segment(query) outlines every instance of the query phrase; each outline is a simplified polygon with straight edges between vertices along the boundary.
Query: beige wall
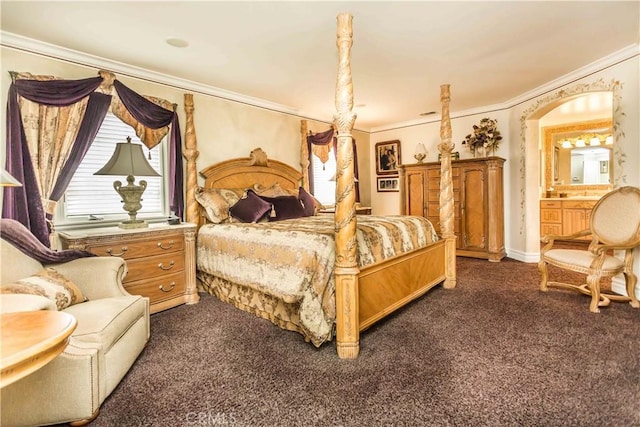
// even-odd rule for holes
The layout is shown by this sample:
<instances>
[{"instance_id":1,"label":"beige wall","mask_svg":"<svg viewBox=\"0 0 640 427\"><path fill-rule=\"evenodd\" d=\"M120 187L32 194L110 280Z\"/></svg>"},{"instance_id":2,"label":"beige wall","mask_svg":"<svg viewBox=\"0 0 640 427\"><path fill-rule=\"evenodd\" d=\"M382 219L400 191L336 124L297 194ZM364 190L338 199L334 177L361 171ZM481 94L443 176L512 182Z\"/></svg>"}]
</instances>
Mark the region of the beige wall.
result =
<instances>
[{"instance_id":1,"label":"beige wall","mask_svg":"<svg viewBox=\"0 0 640 427\"><path fill-rule=\"evenodd\" d=\"M260 147L272 158L282 161L296 168L300 169L300 117L276 112L266 109L226 100L209 95L194 93L194 119L198 144L199 156L197 163L199 170L213 163L231 158L247 156L252 149ZM11 82L9 71L29 72L33 74L44 74L69 79L77 79L97 76L97 69L14 50L2 47L1 52L1 78L0 102L3 107L0 119L2 124L6 123L6 107L8 89ZM162 98L177 104L183 136L185 121L183 96L186 91L178 88L117 74L118 79L138 93ZM367 133L355 131L354 136L357 142L359 154L359 168L364 178L360 180L361 198L364 205L370 205L369 152L369 137ZM330 125L309 120L309 130L326 130ZM1 135L3 159L5 154L6 133Z\"/></svg>"}]
</instances>

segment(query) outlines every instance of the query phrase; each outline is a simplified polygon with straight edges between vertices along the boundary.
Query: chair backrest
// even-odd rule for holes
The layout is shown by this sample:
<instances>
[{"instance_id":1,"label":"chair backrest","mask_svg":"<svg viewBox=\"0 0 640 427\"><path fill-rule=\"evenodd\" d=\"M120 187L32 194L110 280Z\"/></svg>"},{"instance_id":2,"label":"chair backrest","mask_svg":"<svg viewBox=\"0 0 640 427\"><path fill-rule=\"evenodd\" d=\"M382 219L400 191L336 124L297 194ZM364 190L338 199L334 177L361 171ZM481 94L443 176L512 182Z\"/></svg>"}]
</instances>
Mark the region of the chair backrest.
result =
<instances>
[{"instance_id":1,"label":"chair backrest","mask_svg":"<svg viewBox=\"0 0 640 427\"><path fill-rule=\"evenodd\" d=\"M603 196L594 207L591 216L591 230L594 238L600 242L609 245L640 245L640 189L630 186L625 186L612 191Z\"/></svg>"}]
</instances>

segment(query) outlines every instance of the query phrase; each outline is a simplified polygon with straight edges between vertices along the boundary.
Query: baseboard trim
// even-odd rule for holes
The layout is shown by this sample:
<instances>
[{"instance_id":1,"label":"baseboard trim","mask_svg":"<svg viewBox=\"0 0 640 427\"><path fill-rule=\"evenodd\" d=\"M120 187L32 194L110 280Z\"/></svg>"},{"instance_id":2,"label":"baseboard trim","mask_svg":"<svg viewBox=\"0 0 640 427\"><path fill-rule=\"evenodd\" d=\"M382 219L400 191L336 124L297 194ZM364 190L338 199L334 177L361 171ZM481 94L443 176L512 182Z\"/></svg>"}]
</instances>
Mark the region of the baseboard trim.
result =
<instances>
[{"instance_id":1,"label":"baseboard trim","mask_svg":"<svg viewBox=\"0 0 640 427\"><path fill-rule=\"evenodd\" d=\"M617 276L612 278L612 283L611 290L617 294L623 295L627 295L625 282L623 277L619 277ZM636 285L635 294L636 294L636 298L640 299L640 285Z\"/></svg>"},{"instance_id":2,"label":"baseboard trim","mask_svg":"<svg viewBox=\"0 0 640 427\"><path fill-rule=\"evenodd\" d=\"M539 262L540 256L539 252L535 253L531 253L510 249L506 249L507 257L523 262L528 263L535 263Z\"/></svg>"}]
</instances>

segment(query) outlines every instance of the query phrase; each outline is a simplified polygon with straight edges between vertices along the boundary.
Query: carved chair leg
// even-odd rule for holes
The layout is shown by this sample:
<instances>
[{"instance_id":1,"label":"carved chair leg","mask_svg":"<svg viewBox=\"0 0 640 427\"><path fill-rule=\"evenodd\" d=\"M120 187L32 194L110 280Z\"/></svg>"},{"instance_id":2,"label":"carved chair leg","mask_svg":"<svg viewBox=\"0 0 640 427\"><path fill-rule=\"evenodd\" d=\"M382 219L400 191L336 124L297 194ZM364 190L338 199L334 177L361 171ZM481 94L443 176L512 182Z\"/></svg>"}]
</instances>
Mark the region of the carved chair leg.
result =
<instances>
[{"instance_id":1,"label":"carved chair leg","mask_svg":"<svg viewBox=\"0 0 640 427\"><path fill-rule=\"evenodd\" d=\"M540 290L544 292L548 291L548 285L547 287L548 277L548 272L547 263L542 259L541 259L538 264L538 268L541 276L540 286Z\"/></svg>"},{"instance_id":2,"label":"carved chair leg","mask_svg":"<svg viewBox=\"0 0 640 427\"><path fill-rule=\"evenodd\" d=\"M600 313L599 307L600 299L600 279L598 275L589 275L587 278L588 287L591 293L591 300L589 310L594 313Z\"/></svg>"},{"instance_id":3,"label":"carved chair leg","mask_svg":"<svg viewBox=\"0 0 640 427\"><path fill-rule=\"evenodd\" d=\"M79 427L84 426L90 423L96 419L99 414L100 408L98 408L89 418L81 420L74 421L69 423L69 426L74 427Z\"/></svg>"},{"instance_id":4,"label":"carved chair leg","mask_svg":"<svg viewBox=\"0 0 640 427\"><path fill-rule=\"evenodd\" d=\"M636 296L635 289L637 281L635 274L631 271L626 271L622 274L624 274L627 294L630 298L630 305L635 308L640 308L640 303Z\"/></svg>"}]
</instances>

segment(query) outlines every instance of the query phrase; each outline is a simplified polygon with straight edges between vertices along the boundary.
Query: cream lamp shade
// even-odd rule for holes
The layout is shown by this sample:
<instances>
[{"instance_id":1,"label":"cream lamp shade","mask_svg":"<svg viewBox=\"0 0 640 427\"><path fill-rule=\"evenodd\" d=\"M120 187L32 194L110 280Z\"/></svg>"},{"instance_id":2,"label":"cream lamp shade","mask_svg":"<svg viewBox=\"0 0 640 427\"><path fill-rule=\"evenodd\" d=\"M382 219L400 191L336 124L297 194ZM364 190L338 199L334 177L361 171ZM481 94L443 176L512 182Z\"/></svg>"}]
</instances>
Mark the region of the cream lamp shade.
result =
<instances>
[{"instance_id":1,"label":"cream lamp shade","mask_svg":"<svg viewBox=\"0 0 640 427\"><path fill-rule=\"evenodd\" d=\"M0 186L5 187L18 187L23 185L7 171L3 168L0 173Z\"/></svg>"},{"instance_id":2,"label":"cream lamp shade","mask_svg":"<svg viewBox=\"0 0 640 427\"><path fill-rule=\"evenodd\" d=\"M131 138L127 137L127 143L117 143L116 148L111 158L101 169L94 173L94 175L105 175L126 176L127 181L127 185L123 186L121 181L115 181L113 185L115 189L122 198L123 208L129 215L129 220L121 222L119 228L139 228L148 227L148 225L144 220L140 220L136 218L138 210L142 208L141 201L141 197L147 186L147 182L143 180L139 180L139 185L134 185L135 176L161 176L151 166L147 161L142 150L142 145L131 143Z\"/></svg>"},{"instance_id":3,"label":"cream lamp shade","mask_svg":"<svg viewBox=\"0 0 640 427\"><path fill-rule=\"evenodd\" d=\"M419 162L417 163L422 163L425 158L427 157L428 153L424 144L422 143L418 143L415 148L414 158Z\"/></svg>"}]
</instances>

